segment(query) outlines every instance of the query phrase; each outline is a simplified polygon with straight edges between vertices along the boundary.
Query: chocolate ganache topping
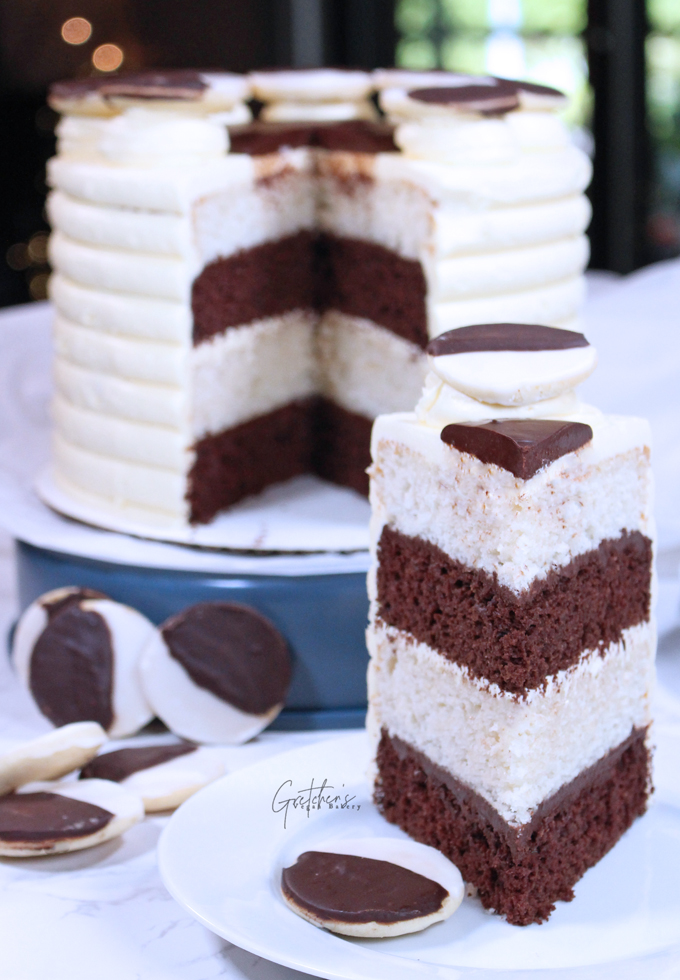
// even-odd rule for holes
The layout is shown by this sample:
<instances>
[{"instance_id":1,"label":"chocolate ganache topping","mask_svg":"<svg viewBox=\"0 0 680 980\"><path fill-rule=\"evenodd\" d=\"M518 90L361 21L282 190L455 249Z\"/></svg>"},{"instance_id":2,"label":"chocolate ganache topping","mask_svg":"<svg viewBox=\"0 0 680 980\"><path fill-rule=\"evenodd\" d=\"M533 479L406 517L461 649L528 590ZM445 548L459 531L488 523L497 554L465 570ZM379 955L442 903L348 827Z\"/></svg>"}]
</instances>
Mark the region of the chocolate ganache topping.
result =
<instances>
[{"instance_id":1,"label":"chocolate ganache topping","mask_svg":"<svg viewBox=\"0 0 680 980\"><path fill-rule=\"evenodd\" d=\"M292 902L321 920L363 923L367 922L390 923L424 917L437 912L449 894L440 884L422 875L390 862L357 856L313 851L308 851L299 856L295 865L282 871L282 891Z\"/></svg>"},{"instance_id":2,"label":"chocolate ganache topping","mask_svg":"<svg viewBox=\"0 0 680 980\"><path fill-rule=\"evenodd\" d=\"M114 815L107 810L87 802L48 792L12 794L0 797L0 840L8 842L24 842L39 845L47 844L53 841L84 837L95 833L110 823Z\"/></svg>"},{"instance_id":3,"label":"chocolate ganache topping","mask_svg":"<svg viewBox=\"0 0 680 980\"><path fill-rule=\"evenodd\" d=\"M78 604L71 604L51 618L36 642L31 655L29 681L31 691L41 712L56 726L78 721L96 721L106 730L113 722L112 696L114 655L111 633L105 620L98 612L84 609Z\"/></svg>"},{"instance_id":4,"label":"chocolate ganache topping","mask_svg":"<svg viewBox=\"0 0 680 980\"><path fill-rule=\"evenodd\" d=\"M473 84L445 87L431 87L412 90L408 93L410 98L427 104L457 107L464 111L488 114L504 113L518 108L520 103L517 85L508 81L500 80L494 84Z\"/></svg>"},{"instance_id":5,"label":"chocolate ganache topping","mask_svg":"<svg viewBox=\"0 0 680 980\"><path fill-rule=\"evenodd\" d=\"M198 99L208 86L197 70L185 69L171 69L122 73L118 75L61 81L53 83L50 89L50 95L57 99L71 99L81 97L92 92L97 92L104 98L117 96L141 99L176 99L192 101Z\"/></svg>"},{"instance_id":6,"label":"chocolate ganache topping","mask_svg":"<svg viewBox=\"0 0 680 980\"><path fill-rule=\"evenodd\" d=\"M435 357L474 352L531 351L563 350L590 346L584 335L575 331L539 325L508 323L493 323L469 326L447 331L429 342L426 350L430 356Z\"/></svg>"},{"instance_id":7,"label":"chocolate ganache topping","mask_svg":"<svg viewBox=\"0 0 680 980\"><path fill-rule=\"evenodd\" d=\"M516 477L527 481L546 465L571 452L580 448L592 439L593 433L589 425L578 422L537 418L529 419L511 419L449 424L441 432L442 441L461 452L469 453L484 463L494 464L511 472Z\"/></svg>"},{"instance_id":8,"label":"chocolate ganache topping","mask_svg":"<svg viewBox=\"0 0 680 980\"><path fill-rule=\"evenodd\" d=\"M291 661L286 641L266 618L247 606L222 602L203 602L188 608L161 626L161 632L171 656L181 664L195 683L247 714L262 715L285 700L291 677Z\"/></svg>"},{"instance_id":9,"label":"chocolate ganache topping","mask_svg":"<svg viewBox=\"0 0 680 980\"><path fill-rule=\"evenodd\" d=\"M563 100L563 94L557 90L532 83L492 77L490 76L468 84L419 88L408 91L409 98L423 103L458 108L463 112L469 112L492 115L503 114L519 108L522 103L522 93L531 96L537 96L544 100Z\"/></svg>"},{"instance_id":10,"label":"chocolate ganache topping","mask_svg":"<svg viewBox=\"0 0 680 980\"><path fill-rule=\"evenodd\" d=\"M137 772L157 766L196 751L197 746L189 742L183 742L179 744L129 748L106 753L98 756L90 762L81 770L80 779L98 778L120 783L129 776Z\"/></svg>"}]
</instances>

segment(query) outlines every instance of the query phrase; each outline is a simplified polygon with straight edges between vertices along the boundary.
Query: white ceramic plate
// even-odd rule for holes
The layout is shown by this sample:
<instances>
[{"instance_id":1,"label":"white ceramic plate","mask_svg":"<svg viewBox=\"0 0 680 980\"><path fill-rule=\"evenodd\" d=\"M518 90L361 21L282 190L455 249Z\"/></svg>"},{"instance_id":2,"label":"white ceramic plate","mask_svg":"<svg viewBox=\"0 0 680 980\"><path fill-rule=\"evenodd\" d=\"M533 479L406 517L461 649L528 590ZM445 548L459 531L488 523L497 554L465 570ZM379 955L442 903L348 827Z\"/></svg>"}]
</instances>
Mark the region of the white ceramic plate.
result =
<instances>
[{"instance_id":1,"label":"white ceramic plate","mask_svg":"<svg viewBox=\"0 0 680 980\"><path fill-rule=\"evenodd\" d=\"M348 940L319 929L296 916L282 901L278 886L281 870L299 851L336 838L404 835L383 820L371 803L366 773L369 761L366 734L359 732L283 754L227 776L190 799L175 814L160 840L159 859L162 878L175 899L211 930L240 947L279 964L331 980L410 980L418 976L450 980L647 980L680 976L680 723L658 726L659 762L655 776L657 791L654 804L610 853L577 884L573 903L560 903L547 924L518 928L483 912L478 901L466 899L451 919L415 935L385 940ZM348 804L342 808L328 803L336 798Z\"/></svg>"}]
</instances>

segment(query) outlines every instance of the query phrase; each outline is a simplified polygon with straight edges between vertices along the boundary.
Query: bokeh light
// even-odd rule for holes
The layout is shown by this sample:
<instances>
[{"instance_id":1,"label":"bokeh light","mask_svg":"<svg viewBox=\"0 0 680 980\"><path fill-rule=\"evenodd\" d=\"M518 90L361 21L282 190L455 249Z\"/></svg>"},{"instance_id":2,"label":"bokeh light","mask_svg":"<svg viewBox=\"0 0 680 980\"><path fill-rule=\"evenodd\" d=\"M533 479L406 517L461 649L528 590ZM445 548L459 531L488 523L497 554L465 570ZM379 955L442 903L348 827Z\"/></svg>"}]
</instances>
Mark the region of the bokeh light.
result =
<instances>
[{"instance_id":1,"label":"bokeh light","mask_svg":"<svg viewBox=\"0 0 680 980\"><path fill-rule=\"evenodd\" d=\"M28 244L27 249L28 255L32 263L39 264L45 263L47 259L48 234L45 232L38 232L32 236Z\"/></svg>"},{"instance_id":2,"label":"bokeh light","mask_svg":"<svg viewBox=\"0 0 680 980\"><path fill-rule=\"evenodd\" d=\"M49 273L40 272L32 276L29 282L29 292L32 299L38 301L47 299L48 295L48 291Z\"/></svg>"},{"instance_id":3,"label":"bokeh light","mask_svg":"<svg viewBox=\"0 0 680 980\"><path fill-rule=\"evenodd\" d=\"M96 48L92 55L92 61L95 68L103 72L110 72L114 71L120 67L124 58L124 54L121 48L114 44L103 44Z\"/></svg>"},{"instance_id":4,"label":"bokeh light","mask_svg":"<svg viewBox=\"0 0 680 980\"><path fill-rule=\"evenodd\" d=\"M87 19L80 17L73 17L64 22L61 29L61 35L64 41L72 45L79 45L83 44L89 40L92 34L92 25Z\"/></svg>"}]
</instances>

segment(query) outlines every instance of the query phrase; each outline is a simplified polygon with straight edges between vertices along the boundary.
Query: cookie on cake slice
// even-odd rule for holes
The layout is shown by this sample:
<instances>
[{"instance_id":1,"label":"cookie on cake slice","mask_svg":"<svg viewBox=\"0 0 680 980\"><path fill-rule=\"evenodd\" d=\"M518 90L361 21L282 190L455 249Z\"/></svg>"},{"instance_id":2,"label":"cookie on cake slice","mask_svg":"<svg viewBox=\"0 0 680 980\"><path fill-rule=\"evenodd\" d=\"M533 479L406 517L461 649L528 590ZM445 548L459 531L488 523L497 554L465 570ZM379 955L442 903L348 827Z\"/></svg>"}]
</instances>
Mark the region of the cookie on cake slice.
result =
<instances>
[{"instance_id":1,"label":"cookie on cake slice","mask_svg":"<svg viewBox=\"0 0 680 980\"><path fill-rule=\"evenodd\" d=\"M572 900L574 883L614 845L635 818L645 812L650 791L650 698L654 677L655 629L652 614L653 521L649 423L641 419L606 415L580 401L573 389L595 366L595 353L581 333L508 323L475 326L446 333L429 346L430 371L416 412L379 417L373 431L371 483L372 541L369 694L369 727L375 742L375 799L385 817L422 842L435 845L460 868L465 880L477 886L482 904L520 925L546 920L558 900Z\"/></svg>"}]
</instances>

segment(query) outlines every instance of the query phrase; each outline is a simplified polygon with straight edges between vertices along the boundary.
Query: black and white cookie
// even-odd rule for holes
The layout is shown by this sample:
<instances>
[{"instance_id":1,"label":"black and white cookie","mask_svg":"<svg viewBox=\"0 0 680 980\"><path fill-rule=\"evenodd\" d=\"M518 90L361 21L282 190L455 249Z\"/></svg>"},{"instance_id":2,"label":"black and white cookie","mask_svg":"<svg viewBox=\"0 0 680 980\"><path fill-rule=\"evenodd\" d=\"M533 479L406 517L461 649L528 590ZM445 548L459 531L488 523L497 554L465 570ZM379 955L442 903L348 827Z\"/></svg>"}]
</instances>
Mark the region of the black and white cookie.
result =
<instances>
[{"instance_id":1,"label":"black and white cookie","mask_svg":"<svg viewBox=\"0 0 680 980\"><path fill-rule=\"evenodd\" d=\"M0 796L9 793L26 784L38 780L55 780L87 764L108 740L107 734L97 722L84 721L69 724L20 745L0 755Z\"/></svg>"},{"instance_id":2,"label":"black and white cookie","mask_svg":"<svg viewBox=\"0 0 680 980\"><path fill-rule=\"evenodd\" d=\"M300 854L295 863L282 870L281 886L283 898L293 911L313 924L338 934L361 938L386 938L420 931L437 922L445 920L457 910L464 896L464 883L458 869L435 849L412 841L389 838L366 838L353 840L340 840Z\"/></svg>"},{"instance_id":3,"label":"black and white cookie","mask_svg":"<svg viewBox=\"0 0 680 980\"><path fill-rule=\"evenodd\" d=\"M0 855L11 857L32 857L66 852L91 847L120 835L143 818L144 810L141 799L115 783L98 779L78 781L33 783L18 792L0 797Z\"/></svg>"},{"instance_id":4,"label":"black and white cookie","mask_svg":"<svg viewBox=\"0 0 680 980\"><path fill-rule=\"evenodd\" d=\"M188 741L174 744L126 748L104 753L96 757L83 768L80 775L80 780L93 778L110 780L142 798L146 812L153 812L175 808L199 789L223 775L225 768L215 749L203 748Z\"/></svg>"},{"instance_id":5,"label":"black and white cookie","mask_svg":"<svg viewBox=\"0 0 680 980\"><path fill-rule=\"evenodd\" d=\"M206 602L194 605L166 621L152 638L142 656L141 675L146 696L156 714L174 733L196 742L240 744L253 737L270 723L283 707L291 677L291 661L286 641L268 620L250 607L224 602Z\"/></svg>"},{"instance_id":6,"label":"black and white cookie","mask_svg":"<svg viewBox=\"0 0 680 980\"><path fill-rule=\"evenodd\" d=\"M155 632L153 624L136 610L88 590L72 588L47 593L30 605L20 618L14 637L12 657L17 673L30 692L39 710L57 727L78 721L97 721L113 738L135 733L150 721L153 715L143 693L138 674L138 665L141 652Z\"/></svg>"}]
</instances>

